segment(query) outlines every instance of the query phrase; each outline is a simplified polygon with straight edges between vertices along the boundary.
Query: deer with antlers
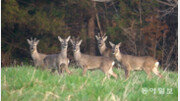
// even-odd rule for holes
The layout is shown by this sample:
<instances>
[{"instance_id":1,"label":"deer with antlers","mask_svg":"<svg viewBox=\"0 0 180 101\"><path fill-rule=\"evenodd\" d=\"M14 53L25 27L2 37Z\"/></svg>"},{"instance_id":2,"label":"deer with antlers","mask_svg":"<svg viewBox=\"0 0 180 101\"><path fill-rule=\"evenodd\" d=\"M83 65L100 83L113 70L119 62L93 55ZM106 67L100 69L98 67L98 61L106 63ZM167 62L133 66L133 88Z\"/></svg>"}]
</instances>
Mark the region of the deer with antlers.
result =
<instances>
[{"instance_id":1,"label":"deer with antlers","mask_svg":"<svg viewBox=\"0 0 180 101\"><path fill-rule=\"evenodd\" d=\"M30 46L31 57L32 57L34 64L36 67L43 67L44 65L43 59L48 55L40 53L37 51L37 46L39 42L40 41L35 38L33 39L32 37L31 39L27 39L27 41Z\"/></svg>"}]
</instances>

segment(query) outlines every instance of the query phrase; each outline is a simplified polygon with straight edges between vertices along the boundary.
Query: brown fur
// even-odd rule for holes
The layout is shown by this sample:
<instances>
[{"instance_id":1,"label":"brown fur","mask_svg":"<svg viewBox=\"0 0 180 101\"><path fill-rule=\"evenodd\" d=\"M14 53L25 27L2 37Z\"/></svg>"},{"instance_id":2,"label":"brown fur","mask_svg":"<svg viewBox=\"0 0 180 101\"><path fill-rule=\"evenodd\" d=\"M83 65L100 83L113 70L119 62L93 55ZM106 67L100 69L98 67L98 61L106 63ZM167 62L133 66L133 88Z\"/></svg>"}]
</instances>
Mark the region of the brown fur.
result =
<instances>
[{"instance_id":1,"label":"brown fur","mask_svg":"<svg viewBox=\"0 0 180 101\"><path fill-rule=\"evenodd\" d=\"M51 69L53 73L55 70L59 70L58 71L60 75L62 69L63 70L65 70L61 68L65 68L66 72L70 74L71 73L69 69L68 70L69 59L67 57L67 52L68 42L70 38L70 36L66 39L60 39L62 38L58 36L58 38L61 43L61 52L59 54L55 54L47 55L44 59L45 68Z\"/></svg>"},{"instance_id":2,"label":"brown fur","mask_svg":"<svg viewBox=\"0 0 180 101\"><path fill-rule=\"evenodd\" d=\"M110 57L110 58L114 59L115 63L115 67L120 67L120 65L116 60L113 54L112 55L112 50L110 48L106 47L106 43L105 42L107 39L107 37L105 33L102 37L98 32L98 35L95 36L97 40L98 44L98 48L101 55L106 57Z\"/></svg>"},{"instance_id":3,"label":"brown fur","mask_svg":"<svg viewBox=\"0 0 180 101\"><path fill-rule=\"evenodd\" d=\"M151 72L152 72L161 78L162 76L159 72L157 68L158 68L159 62L155 59L153 57L147 56L135 56L122 54L119 49L119 48L121 44L122 43L120 43L116 45L114 45L114 44L110 42L110 44L112 47L113 55L114 53L115 57L124 67L126 78L128 78L130 73L130 71L137 70L144 70L147 74L150 79L151 77Z\"/></svg>"},{"instance_id":4,"label":"brown fur","mask_svg":"<svg viewBox=\"0 0 180 101\"><path fill-rule=\"evenodd\" d=\"M114 64L114 60L110 58L101 56L94 56L83 54L80 52L80 45L82 41L82 40L78 42L76 42L72 40L71 39L71 43L73 44L74 57L77 63L78 64L82 67L83 71L83 75L85 74L87 70L92 69L101 69L108 77L108 79L110 75L111 75L116 78L117 78L117 76L112 70Z\"/></svg>"},{"instance_id":5,"label":"brown fur","mask_svg":"<svg viewBox=\"0 0 180 101\"><path fill-rule=\"evenodd\" d=\"M105 35L101 37L100 34L98 37L96 34L95 38L96 37L98 44L99 51L102 56L111 57L113 57L111 49L106 47L106 45L105 41L107 40L107 36L105 36Z\"/></svg>"},{"instance_id":6,"label":"brown fur","mask_svg":"<svg viewBox=\"0 0 180 101\"><path fill-rule=\"evenodd\" d=\"M37 51L37 46L39 42L40 41L35 39L37 38L34 39L30 38L32 39L27 39L27 41L30 46L31 56L33 60L35 66L38 67L43 67L44 64L43 59L48 55L40 53Z\"/></svg>"}]
</instances>

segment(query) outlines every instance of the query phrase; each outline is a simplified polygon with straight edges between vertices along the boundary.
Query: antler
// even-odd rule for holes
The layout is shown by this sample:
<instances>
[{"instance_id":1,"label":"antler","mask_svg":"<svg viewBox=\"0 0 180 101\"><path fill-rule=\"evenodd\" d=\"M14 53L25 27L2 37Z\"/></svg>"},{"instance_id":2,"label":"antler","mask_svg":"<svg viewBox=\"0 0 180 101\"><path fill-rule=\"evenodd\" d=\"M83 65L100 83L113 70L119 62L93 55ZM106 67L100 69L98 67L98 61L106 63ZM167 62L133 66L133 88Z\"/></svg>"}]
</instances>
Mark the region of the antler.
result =
<instances>
[{"instance_id":1,"label":"antler","mask_svg":"<svg viewBox=\"0 0 180 101\"><path fill-rule=\"evenodd\" d=\"M37 41L37 38L34 38L34 42Z\"/></svg>"},{"instance_id":2,"label":"antler","mask_svg":"<svg viewBox=\"0 0 180 101\"><path fill-rule=\"evenodd\" d=\"M75 41L78 42L80 39L79 35L76 39L75 37Z\"/></svg>"},{"instance_id":3,"label":"antler","mask_svg":"<svg viewBox=\"0 0 180 101\"><path fill-rule=\"evenodd\" d=\"M97 35L98 37L102 37L102 38L106 36L106 33L102 34L98 33Z\"/></svg>"},{"instance_id":4,"label":"antler","mask_svg":"<svg viewBox=\"0 0 180 101\"><path fill-rule=\"evenodd\" d=\"M98 37L102 37L103 35L100 33L98 33Z\"/></svg>"},{"instance_id":5,"label":"antler","mask_svg":"<svg viewBox=\"0 0 180 101\"><path fill-rule=\"evenodd\" d=\"M33 41L33 38L31 36L30 40Z\"/></svg>"},{"instance_id":6,"label":"antler","mask_svg":"<svg viewBox=\"0 0 180 101\"><path fill-rule=\"evenodd\" d=\"M73 35L71 39L72 41L76 41L76 39Z\"/></svg>"},{"instance_id":7,"label":"antler","mask_svg":"<svg viewBox=\"0 0 180 101\"><path fill-rule=\"evenodd\" d=\"M106 33L105 33L101 36L104 37L106 36Z\"/></svg>"},{"instance_id":8,"label":"antler","mask_svg":"<svg viewBox=\"0 0 180 101\"><path fill-rule=\"evenodd\" d=\"M91 1L100 2L109 2L113 0L93 0Z\"/></svg>"}]
</instances>

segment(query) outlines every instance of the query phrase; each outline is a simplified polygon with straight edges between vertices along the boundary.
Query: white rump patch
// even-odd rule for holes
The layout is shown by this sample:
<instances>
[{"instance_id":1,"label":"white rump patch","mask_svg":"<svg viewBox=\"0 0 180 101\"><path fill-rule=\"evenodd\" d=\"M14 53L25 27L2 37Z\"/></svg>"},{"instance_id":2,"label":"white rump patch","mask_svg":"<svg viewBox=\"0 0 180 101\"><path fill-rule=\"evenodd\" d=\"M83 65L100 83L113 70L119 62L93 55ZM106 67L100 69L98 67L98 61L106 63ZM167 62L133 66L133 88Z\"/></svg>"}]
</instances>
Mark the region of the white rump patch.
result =
<instances>
[{"instance_id":1,"label":"white rump patch","mask_svg":"<svg viewBox=\"0 0 180 101\"><path fill-rule=\"evenodd\" d=\"M159 65L159 62L156 62L155 65L156 69Z\"/></svg>"},{"instance_id":2,"label":"white rump patch","mask_svg":"<svg viewBox=\"0 0 180 101\"><path fill-rule=\"evenodd\" d=\"M112 65L113 67L115 63L115 62L113 60Z\"/></svg>"}]
</instances>

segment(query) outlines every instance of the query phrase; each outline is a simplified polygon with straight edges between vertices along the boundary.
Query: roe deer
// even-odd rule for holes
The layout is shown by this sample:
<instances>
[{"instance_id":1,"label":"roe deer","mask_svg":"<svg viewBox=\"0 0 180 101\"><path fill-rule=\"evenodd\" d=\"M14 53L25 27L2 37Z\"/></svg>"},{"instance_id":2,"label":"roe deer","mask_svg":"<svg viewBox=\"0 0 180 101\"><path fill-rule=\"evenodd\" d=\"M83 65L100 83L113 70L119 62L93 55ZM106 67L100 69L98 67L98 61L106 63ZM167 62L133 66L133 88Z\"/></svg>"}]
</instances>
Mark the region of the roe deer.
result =
<instances>
[{"instance_id":1,"label":"roe deer","mask_svg":"<svg viewBox=\"0 0 180 101\"><path fill-rule=\"evenodd\" d=\"M67 52L68 42L70 38L70 36L66 39L62 39L59 35L58 38L61 43L61 52L59 54L55 54L47 55L44 59L44 64L46 65L43 65L47 68L52 70L53 73L55 70L58 70L59 75L60 73L62 72L60 71L65 69L67 73L71 74L70 73L72 72L68 69L69 59L67 57Z\"/></svg>"},{"instance_id":2,"label":"roe deer","mask_svg":"<svg viewBox=\"0 0 180 101\"><path fill-rule=\"evenodd\" d=\"M111 50L111 49L106 47L106 45L105 41L107 40L107 36L105 34L102 36L100 36L99 32L97 37L97 35L95 35L95 36L97 40L98 44L98 48L101 55L104 56L109 57L113 57Z\"/></svg>"},{"instance_id":3,"label":"roe deer","mask_svg":"<svg viewBox=\"0 0 180 101\"><path fill-rule=\"evenodd\" d=\"M120 67L120 65L116 60L113 54L112 55L112 50L111 49L106 47L106 43L104 42L108 39L107 38L106 34L105 34L101 36L99 32L97 37L97 35L95 36L97 40L98 44L98 48L100 52L101 55L107 57L109 57L115 59L115 67Z\"/></svg>"},{"instance_id":4,"label":"roe deer","mask_svg":"<svg viewBox=\"0 0 180 101\"><path fill-rule=\"evenodd\" d=\"M47 56L44 54L42 54L37 51L37 46L39 42L40 41L35 38L34 39L30 38L32 39L27 39L27 41L30 46L31 57L32 57L34 64L36 67L43 67L44 63L43 64L43 59Z\"/></svg>"},{"instance_id":5,"label":"roe deer","mask_svg":"<svg viewBox=\"0 0 180 101\"><path fill-rule=\"evenodd\" d=\"M117 74L114 73L112 69L114 64L115 63L113 59L107 57L99 56L93 56L84 54L80 52L80 45L82 41L83 40L77 41L70 40L73 46L74 57L76 62L77 62L77 64L81 66L83 70L83 75L85 74L88 69L101 69L108 77L109 78L111 74L114 78L117 78Z\"/></svg>"},{"instance_id":6,"label":"roe deer","mask_svg":"<svg viewBox=\"0 0 180 101\"><path fill-rule=\"evenodd\" d=\"M153 72L153 73L161 78L163 76L159 73L158 68L159 62L155 59L153 57L147 56L135 56L122 54L119 49L119 48L121 44L122 43L120 43L116 45L111 42L109 42L112 47L113 55L114 53L115 57L124 67L126 78L128 78L130 73L130 71L135 70L144 70L147 74L150 79L151 77L151 72Z\"/></svg>"}]
</instances>

